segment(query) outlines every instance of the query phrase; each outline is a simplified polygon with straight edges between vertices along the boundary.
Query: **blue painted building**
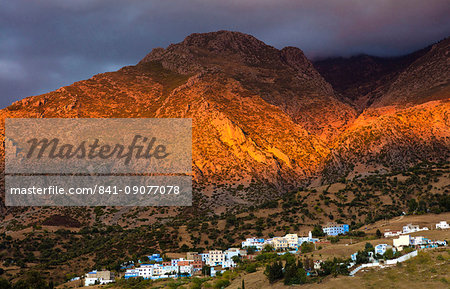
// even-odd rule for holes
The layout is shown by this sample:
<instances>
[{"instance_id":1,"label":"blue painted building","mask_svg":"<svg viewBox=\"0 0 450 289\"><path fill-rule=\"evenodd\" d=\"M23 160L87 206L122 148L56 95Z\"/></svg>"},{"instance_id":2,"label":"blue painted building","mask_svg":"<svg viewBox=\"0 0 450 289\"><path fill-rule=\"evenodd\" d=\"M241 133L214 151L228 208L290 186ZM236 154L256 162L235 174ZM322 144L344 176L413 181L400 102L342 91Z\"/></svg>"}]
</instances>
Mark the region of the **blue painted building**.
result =
<instances>
[{"instance_id":1,"label":"blue painted building","mask_svg":"<svg viewBox=\"0 0 450 289\"><path fill-rule=\"evenodd\" d=\"M163 258L161 258L160 254L152 254L151 256L147 256L150 261L159 262L163 262Z\"/></svg>"},{"instance_id":2,"label":"blue painted building","mask_svg":"<svg viewBox=\"0 0 450 289\"><path fill-rule=\"evenodd\" d=\"M376 245L374 249L375 249L375 253L380 255L384 255L385 254L387 249L393 249L394 253L396 249L391 246L387 244L379 244L377 245Z\"/></svg>"},{"instance_id":3,"label":"blue painted building","mask_svg":"<svg viewBox=\"0 0 450 289\"><path fill-rule=\"evenodd\" d=\"M349 232L349 225L347 224L343 224L329 223L327 226L323 227L323 231L326 235L331 236L336 236L340 234L347 234L345 233Z\"/></svg>"}]
</instances>

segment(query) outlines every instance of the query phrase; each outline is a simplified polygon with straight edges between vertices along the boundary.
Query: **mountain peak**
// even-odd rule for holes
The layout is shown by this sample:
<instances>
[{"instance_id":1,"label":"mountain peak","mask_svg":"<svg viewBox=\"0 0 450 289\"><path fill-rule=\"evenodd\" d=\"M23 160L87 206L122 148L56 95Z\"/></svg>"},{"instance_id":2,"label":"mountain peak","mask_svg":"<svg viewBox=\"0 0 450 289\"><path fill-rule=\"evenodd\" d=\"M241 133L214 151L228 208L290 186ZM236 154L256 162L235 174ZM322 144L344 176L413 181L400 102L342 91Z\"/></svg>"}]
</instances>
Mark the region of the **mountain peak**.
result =
<instances>
[{"instance_id":1,"label":"mountain peak","mask_svg":"<svg viewBox=\"0 0 450 289\"><path fill-rule=\"evenodd\" d=\"M154 49L140 61L140 64L155 61L162 62L163 66L169 69L174 70L180 73L189 73L196 72L210 66L212 58L221 58L230 61L240 62L253 65L258 65L264 63L269 64L274 62L274 60L279 60L279 50L250 35L239 32L220 30L222 31L203 33L195 33L188 36L180 43L169 45L166 49L158 48Z\"/></svg>"},{"instance_id":2,"label":"mountain peak","mask_svg":"<svg viewBox=\"0 0 450 289\"><path fill-rule=\"evenodd\" d=\"M205 33L195 33L187 36L181 44L186 46L206 49L210 51L223 52L230 52L237 53L241 52L254 53L254 52L262 49L273 48L251 35L239 32L222 30L221 31Z\"/></svg>"}]
</instances>

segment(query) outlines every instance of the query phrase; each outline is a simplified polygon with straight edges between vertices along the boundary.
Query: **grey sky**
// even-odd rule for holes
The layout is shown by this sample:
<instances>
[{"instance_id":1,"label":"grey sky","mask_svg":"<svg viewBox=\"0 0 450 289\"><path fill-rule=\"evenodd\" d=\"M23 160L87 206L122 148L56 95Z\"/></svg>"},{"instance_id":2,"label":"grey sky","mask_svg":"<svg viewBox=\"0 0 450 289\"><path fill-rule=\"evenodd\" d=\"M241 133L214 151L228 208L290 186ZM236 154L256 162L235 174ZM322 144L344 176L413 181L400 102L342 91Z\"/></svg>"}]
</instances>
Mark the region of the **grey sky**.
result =
<instances>
[{"instance_id":1,"label":"grey sky","mask_svg":"<svg viewBox=\"0 0 450 289\"><path fill-rule=\"evenodd\" d=\"M14 101L27 96L45 93L102 72L115 70L125 65L135 64L154 47L165 47L169 44L180 42L190 33L223 30L233 30L251 34L265 42L278 48L290 45L300 47L309 57L346 56L362 53L387 56L409 53L450 35L450 2L446 0L374 0L370 1L358 0L242 0L238 1L194 0L122 0L0 0L0 107L5 107Z\"/></svg>"}]
</instances>

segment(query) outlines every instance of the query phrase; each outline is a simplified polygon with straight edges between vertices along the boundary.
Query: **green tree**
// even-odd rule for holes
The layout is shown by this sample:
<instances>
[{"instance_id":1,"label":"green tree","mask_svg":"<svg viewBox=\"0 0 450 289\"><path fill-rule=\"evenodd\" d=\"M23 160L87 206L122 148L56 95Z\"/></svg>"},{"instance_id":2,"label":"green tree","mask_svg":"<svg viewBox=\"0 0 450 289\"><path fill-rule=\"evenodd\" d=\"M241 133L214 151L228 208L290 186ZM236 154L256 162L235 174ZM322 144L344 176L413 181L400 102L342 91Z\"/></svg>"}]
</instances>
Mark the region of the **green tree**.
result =
<instances>
[{"instance_id":1,"label":"green tree","mask_svg":"<svg viewBox=\"0 0 450 289\"><path fill-rule=\"evenodd\" d=\"M365 245L365 250L366 252L370 252L370 251L374 252L374 247L371 243L367 242Z\"/></svg>"},{"instance_id":2,"label":"green tree","mask_svg":"<svg viewBox=\"0 0 450 289\"><path fill-rule=\"evenodd\" d=\"M299 284L304 284L306 281L306 273L304 269L302 267L302 263L300 262L296 263L295 261L291 261L286 263L286 265L284 275L284 284L286 285Z\"/></svg>"},{"instance_id":3,"label":"green tree","mask_svg":"<svg viewBox=\"0 0 450 289\"><path fill-rule=\"evenodd\" d=\"M248 264L245 268L245 271L248 273L253 273L257 271L257 264L255 263L250 263L252 264Z\"/></svg>"},{"instance_id":4,"label":"green tree","mask_svg":"<svg viewBox=\"0 0 450 289\"><path fill-rule=\"evenodd\" d=\"M369 260L368 252L366 251L358 251L356 257L356 264L360 264L367 263Z\"/></svg>"},{"instance_id":5,"label":"green tree","mask_svg":"<svg viewBox=\"0 0 450 289\"><path fill-rule=\"evenodd\" d=\"M410 213L412 213L418 208L418 204L416 200L414 199L410 199L408 202L408 209Z\"/></svg>"},{"instance_id":6,"label":"green tree","mask_svg":"<svg viewBox=\"0 0 450 289\"><path fill-rule=\"evenodd\" d=\"M16 289L49 289L49 287L47 283L44 278L39 274L41 273L34 271L32 271L27 273L25 279L21 280L14 284L13 288Z\"/></svg>"},{"instance_id":7,"label":"green tree","mask_svg":"<svg viewBox=\"0 0 450 289\"><path fill-rule=\"evenodd\" d=\"M241 263L241 257L239 256L234 256L231 258L234 263L239 264Z\"/></svg>"},{"instance_id":8,"label":"green tree","mask_svg":"<svg viewBox=\"0 0 450 289\"><path fill-rule=\"evenodd\" d=\"M321 225L315 225L312 231L313 238L314 237L321 237L325 236L325 233L324 233Z\"/></svg>"},{"instance_id":9,"label":"green tree","mask_svg":"<svg viewBox=\"0 0 450 289\"><path fill-rule=\"evenodd\" d=\"M246 247L247 253L248 254L250 255L256 252L256 247L254 246L250 246L252 247Z\"/></svg>"},{"instance_id":10,"label":"green tree","mask_svg":"<svg viewBox=\"0 0 450 289\"><path fill-rule=\"evenodd\" d=\"M394 258L394 252L392 248L388 248L390 249L387 249L383 256L386 260L389 260Z\"/></svg>"},{"instance_id":11,"label":"green tree","mask_svg":"<svg viewBox=\"0 0 450 289\"><path fill-rule=\"evenodd\" d=\"M273 283L283 278L283 270L281 262L274 262L274 263L267 265L265 272L264 272L268 279L270 283Z\"/></svg>"},{"instance_id":12,"label":"green tree","mask_svg":"<svg viewBox=\"0 0 450 289\"><path fill-rule=\"evenodd\" d=\"M338 275L348 275L349 272L347 267L348 263L341 259L335 258L332 260L327 260L323 262L321 266L322 270L320 271L321 275L328 275L332 274L335 278Z\"/></svg>"},{"instance_id":13,"label":"green tree","mask_svg":"<svg viewBox=\"0 0 450 289\"><path fill-rule=\"evenodd\" d=\"M378 229L377 228L376 235L379 239L380 238L382 237L382 234L380 230Z\"/></svg>"},{"instance_id":14,"label":"green tree","mask_svg":"<svg viewBox=\"0 0 450 289\"><path fill-rule=\"evenodd\" d=\"M224 288L230 285L230 281L226 279L220 279L215 282L214 287L215 289L219 289Z\"/></svg>"},{"instance_id":15,"label":"green tree","mask_svg":"<svg viewBox=\"0 0 450 289\"><path fill-rule=\"evenodd\" d=\"M300 247L301 248L301 252L303 253L307 253L315 251L314 250L314 244L309 242L303 242Z\"/></svg>"},{"instance_id":16,"label":"green tree","mask_svg":"<svg viewBox=\"0 0 450 289\"><path fill-rule=\"evenodd\" d=\"M262 251L265 252L273 252L274 250L273 246L269 244L270 245L266 245L264 246Z\"/></svg>"}]
</instances>

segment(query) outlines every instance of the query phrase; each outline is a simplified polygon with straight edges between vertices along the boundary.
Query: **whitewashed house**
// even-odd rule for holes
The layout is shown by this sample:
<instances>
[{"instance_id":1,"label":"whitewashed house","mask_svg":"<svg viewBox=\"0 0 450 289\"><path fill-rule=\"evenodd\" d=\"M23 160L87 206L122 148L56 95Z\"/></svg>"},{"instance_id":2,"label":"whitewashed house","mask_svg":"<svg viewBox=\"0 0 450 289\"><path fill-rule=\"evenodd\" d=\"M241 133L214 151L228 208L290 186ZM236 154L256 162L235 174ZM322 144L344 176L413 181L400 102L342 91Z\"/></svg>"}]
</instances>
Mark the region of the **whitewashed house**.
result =
<instances>
[{"instance_id":1,"label":"whitewashed house","mask_svg":"<svg viewBox=\"0 0 450 289\"><path fill-rule=\"evenodd\" d=\"M385 238L391 237L395 237L401 235L402 233L402 231L387 231L389 232L385 232L384 235Z\"/></svg>"},{"instance_id":2,"label":"whitewashed house","mask_svg":"<svg viewBox=\"0 0 450 289\"><path fill-rule=\"evenodd\" d=\"M298 235L296 234L286 234L284 237L284 238L287 242L287 247L291 249L295 249L298 248Z\"/></svg>"},{"instance_id":3,"label":"whitewashed house","mask_svg":"<svg viewBox=\"0 0 450 289\"><path fill-rule=\"evenodd\" d=\"M298 240L298 246L302 246L300 245L305 242L315 243L319 241L319 239L315 238L312 237L312 233L310 230L307 237L299 237Z\"/></svg>"},{"instance_id":4,"label":"whitewashed house","mask_svg":"<svg viewBox=\"0 0 450 289\"><path fill-rule=\"evenodd\" d=\"M394 239L393 240L393 245L396 249L400 251L403 250L403 247L406 247L411 245L411 239L410 235L402 235L398 237L400 238Z\"/></svg>"},{"instance_id":5,"label":"whitewashed house","mask_svg":"<svg viewBox=\"0 0 450 289\"><path fill-rule=\"evenodd\" d=\"M420 228L419 225L415 225L410 224L403 226L402 234L407 234L416 232L430 230L426 227Z\"/></svg>"},{"instance_id":6,"label":"whitewashed house","mask_svg":"<svg viewBox=\"0 0 450 289\"><path fill-rule=\"evenodd\" d=\"M201 256L201 260L206 264L210 263L209 262L209 253L203 253L199 254Z\"/></svg>"},{"instance_id":7,"label":"whitewashed house","mask_svg":"<svg viewBox=\"0 0 450 289\"><path fill-rule=\"evenodd\" d=\"M114 273L110 271L99 271L95 270L90 272L85 275L84 285L87 286L99 284L100 285L111 283L115 281L114 278Z\"/></svg>"},{"instance_id":8,"label":"whitewashed house","mask_svg":"<svg viewBox=\"0 0 450 289\"><path fill-rule=\"evenodd\" d=\"M259 238L251 237L253 238L248 238L244 241L242 243L242 248L255 247L257 251L258 250L262 250L263 247L265 243L265 241L263 238Z\"/></svg>"},{"instance_id":9,"label":"whitewashed house","mask_svg":"<svg viewBox=\"0 0 450 289\"><path fill-rule=\"evenodd\" d=\"M349 226L350 225L346 224L328 223L327 225L323 227L323 231L326 235L331 236L336 236L340 234L347 234L345 233L349 232Z\"/></svg>"},{"instance_id":10,"label":"whitewashed house","mask_svg":"<svg viewBox=\"0 0 450 289\"><path fill-rule=\"evenodd\" d=\"M430 241L430 240L422 236L415 236L417 237L412 237L411 240L411 245L414 245L415 246L428 244Z\"/></svg>"},{"instance_id":11,"label":"whitewashed house","mask_svg":"<svg viewBox=\"0 0 450 289\"><path fill-rule=\"evenodd\" d=\"M380 244L376 245L374 249L375 249L375 253L380 255L384 255L387 249L393 249L395 252L395 247L394 249L391 245L385 244Z\"/></svg>"},{"instance_id":12,"label":"whitewashed house","mask_svg":"<svg viewBox=\"0 0 450 289\"><path fill-rule=\"evenodd\" d=\"M272 239L272 245L275 250L284 250L289 248L288 242L285 238L281 237L275 237L273 238Z\"/></svg>"},{"instance_id":13,"label":"whitewashed house","mask_svg":"<svg viewBox=\"0 0 450 289\"><path fill-rule=\"evenodd\" d=\"M225 254L220 250L211 250L213 251L209 251L209 258L206 264L210 266L217 266L222 265L225 260Z\"/></svg>"},{"instance_id":14,"label":"whitewashed house","mask_svg":"<svg viewBox=\"0 0 450 289\"><path fill-rule=\"evenodd\" d=\"M246 255L246 251L245 250L241 250L238 248L230 248L225 251L224 252L225 256L225 260L222 265L222 268L225 268L236 267L236 263L233 261L233 257L237 256L241 256Z\"/></svg>"},{"instance_id":15,"label":"whitewashed house","mask_svg":"<svg viewBox=\"0 0 450 289\"><path fill-rule=\"evenodd\" d=\"M182 265L184 266L179 266L179 271L176 273L179 273L183 275L185 275L192 276L194 272L193 267L192 265Z\"/></svg>"},{"instance_id":16,"label":"whitewashed house","mask_svg":"<svg viewBox=\"0 0 450 289\"><path fill-rule=\"evenodd\" d=\"M449 224L445 221L440 221L440 222L436 224L436 229L448 229L450 228Z\"/></svg>"}]
</instances>

